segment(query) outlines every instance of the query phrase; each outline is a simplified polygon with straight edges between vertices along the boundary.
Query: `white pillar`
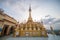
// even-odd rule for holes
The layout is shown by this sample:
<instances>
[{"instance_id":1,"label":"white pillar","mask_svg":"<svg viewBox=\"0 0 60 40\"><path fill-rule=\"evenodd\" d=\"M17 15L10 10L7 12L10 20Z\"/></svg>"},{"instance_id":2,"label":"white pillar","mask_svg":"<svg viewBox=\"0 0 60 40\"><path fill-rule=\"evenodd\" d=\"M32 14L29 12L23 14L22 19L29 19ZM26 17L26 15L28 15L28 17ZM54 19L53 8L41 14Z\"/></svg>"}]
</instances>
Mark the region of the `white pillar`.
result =
<instances>
[{"instance_id":1,"label":"white pillar","mask_svg":"<svg viewBox=\"0 0 60 40\"><path fill-rule=\"evenodd\" d=\"M36 30L35 26L34 29L35 30Z\"/></svg>"},{"instance_id":2,"label":"white pillar","mask_svg":"<svg viewBox=\"0 0 60 40\"><path fill-rule=\"evenodd\" d=\"M11 26L9 26L7 30L6 35L8 35L10 31Z\"/></svg>"},{"instance_id":3,"label":"white pillar","mask_svg":"<svg viewBox=\"0 0 60 40\"><path fill-rule=\"evenodd\" d=\"M20 29L23 30L23 28Z\"/></svg>"},{"instance_id":4,"label":"white pillar","mask_svg":"<svg viewBox=\"0 0 60 40\"><path fill-rule=\"evenodd\" d=\"M40 30L40 28L37 29Z\"/></svg>"},{"instance_id":5,"label":"white pillar","mask_svg":"<svg viewBox=\"0 0 60 40\"><path fill-rule=\"evenodd\" d=\"M24 29L27 30L27 27Z\"/></svg>"},{"instance_id":6,"label":"white pillar","mask_svg":"<svg viewBox=\"0 0 60 40\"><path fill-rule=\"evenodd\" d=\"M31 26L29 29L30 30L32 30Z\"/></svg>"}]
</instances>

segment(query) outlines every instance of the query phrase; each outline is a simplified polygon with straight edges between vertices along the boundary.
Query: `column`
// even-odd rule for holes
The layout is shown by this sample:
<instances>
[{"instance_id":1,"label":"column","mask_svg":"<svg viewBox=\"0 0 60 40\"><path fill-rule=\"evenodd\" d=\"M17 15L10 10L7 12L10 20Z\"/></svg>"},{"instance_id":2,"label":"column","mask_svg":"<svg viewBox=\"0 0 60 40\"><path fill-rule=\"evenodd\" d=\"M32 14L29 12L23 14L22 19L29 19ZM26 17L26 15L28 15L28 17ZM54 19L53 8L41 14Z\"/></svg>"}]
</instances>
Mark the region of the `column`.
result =
<instances>
[{"instance_id":1,"label":"column","mask_svg":"<svg viewBox=\"0 0 60 40\"><path fill-rule=\"evenodd\" d=\"M30 30L32 30L31 26L29 29Z\"/></svg>"},{"instance_id":2,"label":"column","mask_svg":"<svg viewBox=\"0 0 60 40\"><path fill-rule=\"evenodd\" d=\"M23 30L23 28L20 29Z\"/></svg>"},{"instance_id":3,"label":"column","mask_svg":"<svg viewBox=\"0 0 60 40\"><path fill-rule=\"evenodd\" d=\"M10 32L10 30L11 26L9 26L7 30L6 34L7 36Z\"/></svg>"},{"instance_id":4,"label":"column","mask_svg":"<svg viewBox=\"0 0 60 40\"><path fill-rule=\"evenodd\" d=\"M39 26L38 29L39 30L40 30Z\"/></svg>"},{"instance_id":5,"label":"column","mask_svg":"<svg viewBox=\"0 0 60 40\"><path fill-rule=\"evenodd\" d=\"M34 29L35 30L36 30L35 26Z\"/></svg>"},{"instance_id":6,"label":"column","mask_svg":"<svg viewBox=\"0 0 60 40\"><path fill-rule=\"evenodd\" d=\"M16 37L16 28L14 28L13 37Z\"/></svg>"},{"instance_id":7,"label":"column","mask_svg":"<svg viewBox=\"0 0 60 40\"><path fill-rule=\"evenodd\" d=\"M27 27L24 29L27 30Z\"/></svg>"}]
</instances>

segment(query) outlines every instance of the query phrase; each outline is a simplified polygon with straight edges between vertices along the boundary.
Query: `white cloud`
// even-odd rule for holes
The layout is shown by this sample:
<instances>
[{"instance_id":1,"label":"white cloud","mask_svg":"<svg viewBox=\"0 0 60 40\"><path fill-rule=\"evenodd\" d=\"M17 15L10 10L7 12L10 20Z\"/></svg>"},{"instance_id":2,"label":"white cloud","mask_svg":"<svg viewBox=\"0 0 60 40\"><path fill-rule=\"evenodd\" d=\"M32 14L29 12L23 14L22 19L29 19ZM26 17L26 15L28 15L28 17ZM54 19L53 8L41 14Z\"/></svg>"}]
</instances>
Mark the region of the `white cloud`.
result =
<instances>
[{"instance_id":1,"label":"white cloud","mask_svg":"<svg viewBox=\"0 0 60 40\"><path fill-rule=\"evenodd\" d=\"M56 30L59 30L60 29L60 19L55 18L49 15L45 16L47 19L43 19L43 22L44 22L45 26L46 29L50 29L50 25L54 25L54 26L52 26L54 28L54 30L56 29ZM47 17L48 17L48 18Z\"/></svg>"},{"instance_id":2,"label":"white cloud","mask_svg":"<svg viewBox=\"0 0 60 40\"><path fill-rule=\"evenodd\" d=\"M45 23L47 23L48 24L56 21L55 17L58 18L60 18L59 15L60 17L58 9L59 8L57 3L59 2L48 1L47 3L47 1L37 0L5 0L7 1L3 1L2 4L6 13L7 14L13 17L20 22L24 22L22 21L27 20L28 16L28 11L29 5L31 2L32 10L32 16L33 20L37 20L37 21L41 19L42 17L44 19ZM47 15L46 17L43 16ZM53 17L50 16L51 14L52 16ZM49 14L50 15L48 15L48 14Z\"/></svg>"},{"instance_id":3,"label":"white cloud","mask_svg":"<svg viewBox=\"0 0 60 40\"><path fill-rule=\"evenodd\" d=\"M28 14L28 9L29 7L28 7L30 3L31 3L32 6L32 16L33 18L35 20L35 19L38 19L38 20L41 19L41 17L44 17L45 15L47 15L47 14L52 14L53 16L55 16L53 15L55 12L54 13L52 11L54 11L53 9L56 8L54 7L55 5L50 4L50 2L48 1L49 3L47 4L46 1L45 2L41 0L39 1L39 0L17 0L15 1L14 0L12 1L12 0L7 0L3 2L3 5L5 8L8 8L8 10L10 10L10 11L8 11L9 13L12 12L14 14L20 15L20 18L22 16L24 19L26 19ZM25 15L25 18L24 18L24 15ZM52 11L51 11L52 10ZM53 13L53 14L52 13ZM12 15L13 16L13 15Z\"/></svg>"}]
</instances>

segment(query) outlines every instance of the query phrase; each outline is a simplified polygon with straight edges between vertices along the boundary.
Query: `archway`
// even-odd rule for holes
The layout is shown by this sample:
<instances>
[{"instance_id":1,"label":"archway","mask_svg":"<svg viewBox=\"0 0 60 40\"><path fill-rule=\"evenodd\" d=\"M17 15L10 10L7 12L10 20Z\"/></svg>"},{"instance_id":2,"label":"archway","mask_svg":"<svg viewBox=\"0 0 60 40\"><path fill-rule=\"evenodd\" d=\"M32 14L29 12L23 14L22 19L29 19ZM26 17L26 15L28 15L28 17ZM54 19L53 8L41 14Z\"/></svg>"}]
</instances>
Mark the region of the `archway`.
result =
<instances>
[{"instance_id":1,"label":"archway","mask_svg":"<svg viewBox=\"0 0 60 40\"><path fill-rule=\"evenodd\" d=\"M13 25L10 29L10 33L11 35L14 31L14 27Z\"/></svg>"},{"instance_id":2,"label":"archway","mask_svg":"<svg viewBox=\"0 0 60 40\"><path fill-rule=\"evenodd\" d=\"M7 31L7 30L9 27L9 25L4 25L2 32L2 35L6 35Z\"/></svg>"}]
</instances>

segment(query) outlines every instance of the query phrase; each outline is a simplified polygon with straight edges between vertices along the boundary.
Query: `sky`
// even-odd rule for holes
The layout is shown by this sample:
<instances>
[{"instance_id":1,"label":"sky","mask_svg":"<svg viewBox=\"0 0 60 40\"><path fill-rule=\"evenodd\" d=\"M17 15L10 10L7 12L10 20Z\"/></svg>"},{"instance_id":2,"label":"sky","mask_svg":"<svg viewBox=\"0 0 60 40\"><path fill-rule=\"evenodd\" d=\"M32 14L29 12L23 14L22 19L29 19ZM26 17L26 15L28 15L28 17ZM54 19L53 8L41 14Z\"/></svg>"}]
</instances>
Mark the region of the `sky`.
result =
<instances>
[{"instance_id":1,"label":"sky","mask_svg":"<svg viewBox=\"0 0 60 40\"><path fill-rule=\"evenodd\" d=\"M21 23L22 22L23 22L27 21L29 14L29 10L28 12L29 8L30 3L31 4L31 8L32 10L31 14L34 21L39 21L40 23L41 19L42 19L44 23L46 28L49 29L50 27L48 26L53 25L55 26L52 28L56 29L60 29L59 25L60 27L60 0L0 0L0 8L1 8L5 11L3 12L14 18Z\"/></svg>"}]
</instances>

